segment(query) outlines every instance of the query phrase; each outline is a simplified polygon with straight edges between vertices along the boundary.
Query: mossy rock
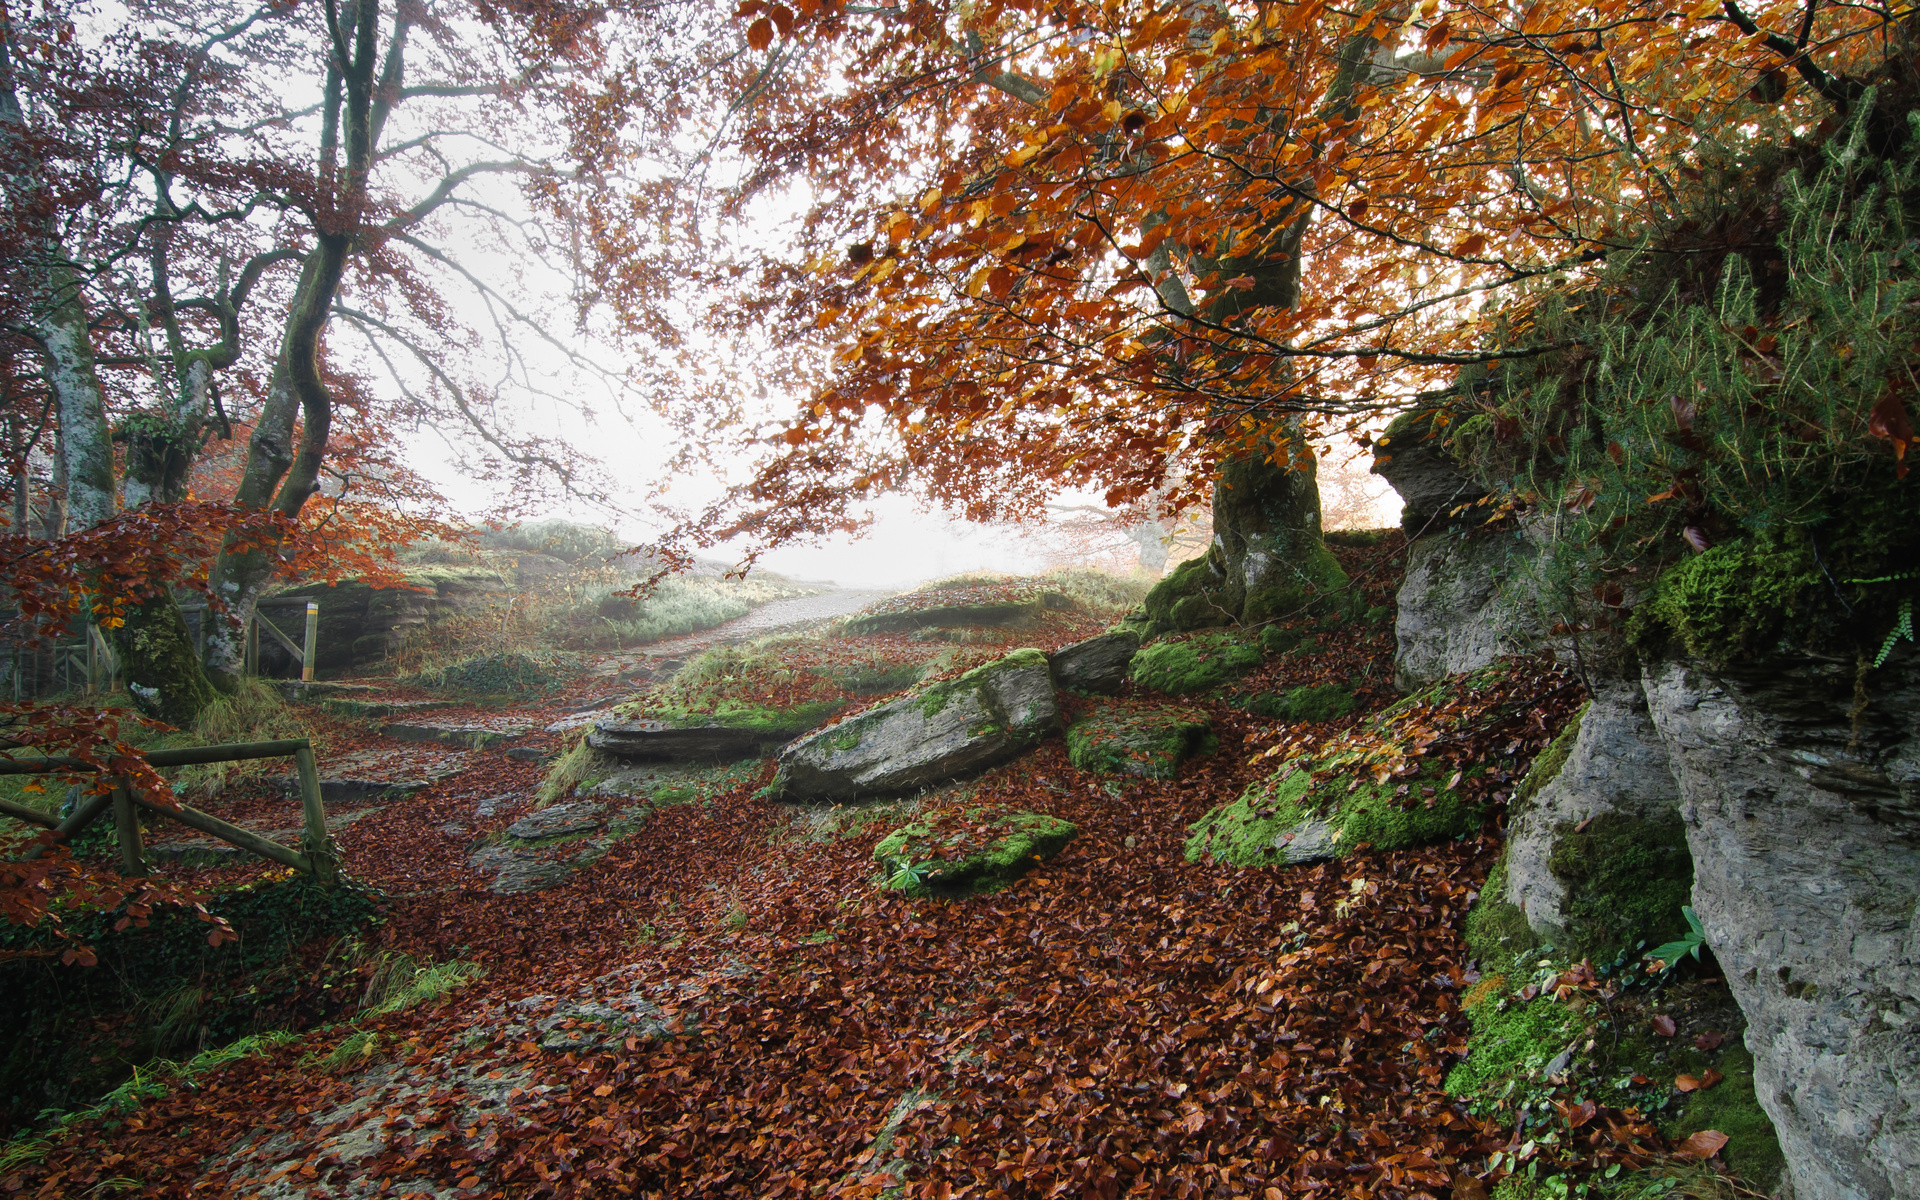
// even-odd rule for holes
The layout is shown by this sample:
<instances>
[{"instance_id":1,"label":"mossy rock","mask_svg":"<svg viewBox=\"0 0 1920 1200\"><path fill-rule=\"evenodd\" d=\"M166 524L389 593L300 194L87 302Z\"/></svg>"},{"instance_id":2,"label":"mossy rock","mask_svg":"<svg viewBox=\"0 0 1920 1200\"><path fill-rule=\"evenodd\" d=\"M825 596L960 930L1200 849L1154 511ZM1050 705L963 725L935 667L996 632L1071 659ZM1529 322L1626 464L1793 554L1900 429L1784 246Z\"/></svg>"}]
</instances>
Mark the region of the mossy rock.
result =
<instances>
[{"instance_id":1,"label":"mossy rock","mask_svg":"<svg viewBox=\"0 0 1920 1200\"><path fill-rule=\"evenodd\" d=\"M1069 726L1065 738L1071 764L1079 768L1104 774L1124 774L1160 780L1173 780L1181 763L1193 756L1212 752L1217 745L1208 716L1199 710L1176 708L1141 708L1110 704L1096 706Z\"/></svg>"},{"instance_id":2,"label":"mossy rock","mask_svg":"<svg viewBox=\"0 0 1920 1200\"><path fill-rule=\"evenodd\" d=\"M1457 791L1438 786L1436 773L1380 784L1367 782L1349 792L1346 777L1337 776L1316 787L1311 771L1293 765L1248 788L1238 799L1212 809L1191 826L1184 853L1189 862L1206 858L1240 867L1283 865L1337 857L1364 843L1390 851L1455 838L1481 828L1486 810L1463 800ZM1395 794L1404 787L1414 799L1414 807L1401 807L1405 798Z\"/></svg>"},{"instance_id":3,"label":"mossy rock","mask_svg":"<svg viewBox=\"0 0 1920 1200\"><path fill-rule=\"evenodd\" d=\"M1352 689L1336 684L1297 686L1284 693L1258 693L1248 696L1229 698L1235 706L1264 717L1291 722L1316 723L1339 719L1350 714L1359 703Z\"/></svg>"},{"instance_id":4,"label":"mossy rock","mask_svg":"<svg viewBox=\"0 0 1920 1200\"><path fill-rule=\"evenodd\" d=\"M872 856L880 870L882 886L916 897L941 896L955 897L992 891L1005 886L1040 862L1057 856L1078 830L1067 820L1031 812L1016 812L986 821L985 830L975 827L980 817L976 809L956 814L938 814L895 830L877 845Z\"/></svg>"},{"instance_id":5,"label":"mossy rock","mask_svg":"<svg viewBox=\"0 0 1920 1200\"><path fill-rule=\"evenodd\" d=\"M1579 734L1582 720L1591 705L1590 701L1580 707L1564 729L1535 758L1520 786L1515 790L1514 805L1523 804L1555 779L1567 763Z\"/></svg>"},{"instance_id":6,"label":"mossy rock","mask_svg":"<svg viewBox=\"0 0 1920 1200\"><path fill-rule=\"evenodd\" d=\"M1130 673L1135 682L1144 687L1171 695L1187 695L1210 690L1258 666L1262 656L1258 647L1227 634L1209 634L1178 641L1161 641L1145 647L1133 658Z\"/></svg>"},{"instance_id":7,"label":"mossy rock","mask_svg":"<svg viewBox=\"0 0 1920 1200\"><path fill-rule=\"evenodd\" d=\"M1680 936L1688 930L1680 909L1692 898L1693 866L1684 826L1676 810L1664 821L1650 821L1618 813L1605 813L1561 834L1555 843L1548 868L1567 885L1565 947L1574 955L1604 963L1642 943L1657 946Z\"/></svg>"},{"instance_id":8,"label":"mossy rock","mask_svg":"<svg viewBox=\"0 0 1920 1200\"><path fill-rule=\"evenodd\" d=\"M1262 629L1260 640L1261 649L1268 655L1277 655L1289 652L1300 646L1303 640L1303 635L1295 630L1276 625L1269 625Z\"/></svg>"}]
</instances>

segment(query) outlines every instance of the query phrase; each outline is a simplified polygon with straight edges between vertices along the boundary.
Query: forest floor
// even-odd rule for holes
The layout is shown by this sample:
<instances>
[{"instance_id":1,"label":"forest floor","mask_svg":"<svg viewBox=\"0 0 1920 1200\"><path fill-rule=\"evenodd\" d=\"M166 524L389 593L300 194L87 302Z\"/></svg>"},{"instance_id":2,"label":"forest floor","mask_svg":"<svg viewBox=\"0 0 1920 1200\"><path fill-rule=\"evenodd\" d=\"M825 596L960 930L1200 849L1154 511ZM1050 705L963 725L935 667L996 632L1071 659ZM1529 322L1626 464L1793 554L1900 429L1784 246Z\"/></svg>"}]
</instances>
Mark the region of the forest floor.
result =
<instances>
[{"instance_id":1,"label":"forest floor","mask_svg":"<svg viewBox=\"0 0 1920 1200\"><path fill-rule=\"evenodd\" d=\"M1002 891L961 900L915 900L876 886L872 849L917 803L827 807L773 804L759 796L773 763L678 770L655 791L601 799L575 825L521 826L529 852L559 864L540 890L501 893L496 849L535 812L545 765L589 711L705 647L791 619L815 623L873 599L845 591L769 606L734 626L618 658L534 704L434 708L433 721L513 719L533 731L481 750L394 740L379 720L320 715L328 764L365 752L452 757L453 769L408 796L331 803L343 864L381 905L361 961L459 965L463 985L435 1001L384 1013L336 1003L334 1021L161 1091L130 1111L96 1111L0 1162L0 1194L285 1197L568 1195L619 1196L946 1196L1481 1196L1468 1168L1509 1142L1510 1131L1467 1117L1441 1085L1469 1035L1458 994L1471 983L1460 924L1498 849L1494 831L1419 850L1358 852L1318 866L1246 870L1184 858L1189 824L1272 769L1257 756L1283 734L1278 724L1208 698L1182 700L1208 714L1220 744L1167 782L1097 775L1071 766L1060 738L965 785L969 795L1069 819L1079 831L1064 851ZM1310 733L1331 737L1393 701L1391 622L1328 638L1261 667L1273 690L1334 679L1357 691L1359 710ZM965 652L981 659L1024 644L1051 650L1099 632L1110 617L1047 611L1035 625L966 631ZM789 649L828 660L928 659L955 646L902 634L815 634ZM221 814L268 830L299 824L282 781L264 776L228 789ZM284 875L251 860L168 870L211 891ZM1497 777L1510 780L1555 730L1549 713L1504 750ZM1349 569L1378 576L1375 552L1351 551Z\"/></svg>"}]
</instances>

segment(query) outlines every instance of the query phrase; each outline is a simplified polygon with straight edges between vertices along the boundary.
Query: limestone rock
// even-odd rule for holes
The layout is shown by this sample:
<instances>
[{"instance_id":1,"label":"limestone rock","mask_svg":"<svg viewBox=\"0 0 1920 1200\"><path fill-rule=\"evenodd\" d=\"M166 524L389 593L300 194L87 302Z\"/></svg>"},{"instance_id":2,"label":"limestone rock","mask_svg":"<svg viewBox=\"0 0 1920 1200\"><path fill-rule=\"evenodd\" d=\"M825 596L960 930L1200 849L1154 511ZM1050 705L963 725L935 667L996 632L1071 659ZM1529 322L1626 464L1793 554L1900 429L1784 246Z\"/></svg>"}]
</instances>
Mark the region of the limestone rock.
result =
<instances>
[{"instance_id":1,"label":"limestone rock","mask_svg":"<svg viewBox=\"0 0 1920 1200\"><path fill-rule=\"evenodd\" d=\"M1455 520L1449 516L1453 509L1481 498L1485 492L1471 481L1432 432L1429 412L1405 415L1392 423L1377 444L1371 472L1386 479L1403 500L1402 529L1412 538L1444 529Z\"/></svg>"},{"instance_id":2,"label":"limestone rock","mask_svg":"<svg viewBox=\"0 0 1920 1200\"><path fill-rule=\"evenodd\" d=\"M600 805L587 802L574 802L556 805L533 812L510 825L505 832L511 837L532 840L594 831L606 822Z\"/></svg>"},{"instance_id":3,"label":"limestone rock","mask_svg":"<svg viewBox=\"0 0 1920 1200\"><path fill-rule=\"evenodd\" d=\"M319 765L322 799L329 804L379 797L395 798L413 794L465 771L472 764L472 753L424 746L416 748L376 749L358 752L336 760L322 760ZM280 779L283 793L297 795L297 777L289 773Z\"/></svg>"},{"instance_id":4,"label":"limestone rock","mask_svg":"<svg viewBox=\"0 0 1920 1200\"><path fill-rule=\"evenodd\" d=\"M1216 744L1210 719L1203 710L1162 706L1144 707L1116 701L1098 705L1077 719L1065 734L1071 764L1082 769L1107 774L1122 774L1161 780L1174 779L1182 762L1197 754L1209 752Z\"/></svg>"},{"instance_id":5,"label":"limestone rock","mask_svg":"<svg viewBox=\"0 0 1920 1200\"><path fill-rule=\"evenodd\" d=\"M1398 596L1396 686L1409 693L1451 675L1479 669L1504 656L1534 648L1542 638L1542 626L1522 587L1512 581L1523 578L1540 554L1537 543L1525 532L1459 534L1441 533L1418 539L1408 548L1406 576Z\"/></svg>"},{"instance_id":6,"label":"limestone rock","mask_svg":"<svg viewBox=\"0 0 1920 1200\"><path fill-rule=\"evenodd\" d=\"M1097 693L1116 693L1125 681L1128 668L1141 644L1139 633L1129 630L1116 630L1066 647L1050 656L1056 686L1068 690Z\"/></svg>"},{"instance_id":7,"label":"limestone rock","mask_svg":"<svg viewBox=\"0 0 1920 1200\"><path fill-rule=\"evenodd\" d=\"M534 731L532 721L509 717L468 717L443 721L413 721L389 723L382 730L383 735L404 741L423 741L481 749L491 747L520 738Z\"/></svg>"},{"instance_id":8,"label":"limestone rock","mask_svg":"<svg viewBox=\"0 0 1920 1200\"><path fill-rule=\"evenodd\" d=\"M754 757L813 727L812 722L784 727L740 727L717 724L705 725L684 725L669 721L645 719L609 719L596 722L587 736L587 746L622 758L645 760L700 761L724 762Z\"/></svg>"},{"instance_id":9,"label":"limestone rock","mask_svg":"<svg viewBox=\"0 0 1920 1200\"><path fill-rule=\"evenodd\" d=\"M1920 1195L1920 916L1920 665L1909 651L1861 682L1869 702L1855 717L1855 662L1809 658L1753 664L1715 676L1689 665L1665 664L1644 671L1650 714L1678 778L1695 871L1694 902L1712 949L1747 1019L1758 1098L1776 1126L1797 1200L1843 1200Z\"/></svg>"},{"instance_id":10,"label":"limestone rock","mask_svg":"<svg viewBox=\"0 0 1920 1200\"><path fill-rule=\"evenodd\" d=\"M1048 659L1040 650L1019 650L954 680L934 684L798 740L782 750L770 795L781 800L834 801L899 793L975 774L1024 753L1060 723Z\"/></svg>"},{"instance_id":11,"label":"limestone rock","mask_svg":"<svg viewBox=\"0 0 1920 1200\"><path fill-rule=\"evenodd\" d=\"M1521 910L1535 934L1557 945L1593 954L1598 962L1641 937L1657 940L1678 922L1690 879L1679 815L1679 790L1637 680L1595 679L1595 697L1584 712L1563 764L1549 781L1531 782L1537 790L1510 809L1506 899ZM1613 867L1603 862L1587 867L1579 862L1583 836L1595 830L1608 835L1606 849L1619 858L1631 848L1631 863L1616 864L1641 873L1642 878L1613 880L1614 890L1639 893L1632 897L1588 895L1604 884L1594 876ZM1611 928L1603 911L1618 907L1642 916Z\"/></svg>"}]
</instances>

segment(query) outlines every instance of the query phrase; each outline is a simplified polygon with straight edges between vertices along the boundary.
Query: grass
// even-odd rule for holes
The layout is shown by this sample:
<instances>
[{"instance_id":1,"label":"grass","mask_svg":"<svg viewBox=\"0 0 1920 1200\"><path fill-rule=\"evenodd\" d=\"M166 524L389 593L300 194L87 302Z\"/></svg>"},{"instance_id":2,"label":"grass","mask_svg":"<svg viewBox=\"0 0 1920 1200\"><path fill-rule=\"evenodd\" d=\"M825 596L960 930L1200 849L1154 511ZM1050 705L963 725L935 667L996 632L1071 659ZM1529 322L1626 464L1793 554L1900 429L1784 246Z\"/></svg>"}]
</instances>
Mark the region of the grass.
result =
<instances>
[{"instance_id":1,"label":"grass","mask_svg":"<svg viewBox=\"0 0 1920 1200\"><path fill-rule=\"evenodd\" d=\"M480 979L487 973L479 964L460 960L425 964L404 953L383 954L376 962L362 1000L364 1015L384 1016L429 1004L464 986Z\"/></svg>"}]
</instances>

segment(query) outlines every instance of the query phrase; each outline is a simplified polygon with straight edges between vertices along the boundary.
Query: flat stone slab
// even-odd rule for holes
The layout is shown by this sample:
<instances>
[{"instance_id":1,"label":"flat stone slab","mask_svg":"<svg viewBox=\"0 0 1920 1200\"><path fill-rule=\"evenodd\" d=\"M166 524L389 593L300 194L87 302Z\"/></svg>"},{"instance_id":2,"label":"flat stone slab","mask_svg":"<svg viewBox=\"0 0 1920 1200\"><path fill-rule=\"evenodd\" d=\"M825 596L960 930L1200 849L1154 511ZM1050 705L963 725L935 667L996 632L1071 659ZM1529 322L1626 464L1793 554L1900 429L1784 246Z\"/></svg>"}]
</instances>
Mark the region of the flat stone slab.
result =
<instances>
[{"instance_id":1,"label":"flat stone slab","mask_svg":"<svg viewBox=\"0 0 1920 1200\"><path fill-rule=\"evenodd\" d=\"M320 702L323 709L346 716L365 717L402 716L450 706L454 701L438 699L415 700L341 698L327 698Z\"/></svg>"},{"instance_id":2,"label":"flat stone slab","mask_svg":"<svg viewBox=\"0 0 1920 1200\"><path fill-rule=\"evenodd\" d=\"M811 724L775 729L745 729L719 725L684 727L655 719L599 720L586 737L589 747L624 758L678 761L724 762L759 756L768 747L776 747L813 728Z\"/></svg>"},{"instance_id":3,"label":"flat stone slab","mask_svg":"<svg viewBox=\"0 0 1920 1200\"><path fill-rule=\"evenodd\" d=\"M374 685L324 681L284 680L275 684L285 699L295 702L316 701L323 699L354 699L372 696L377 690Z\"/></svg>"},{"instance_id":4,"label":"flat stone slab","mask_svg":"<svg viewBox=\"0 0 1920 1200\"><path fill-rule=\"evenodd\" d=\"M425 746L367 750L320 764L322 800L332 804L379 797L396 798L415 793L467 770L473 763L473 753ZM282 789L288 794L297 794L297 776L282 776Z\"/></svg>"},{"instance_id":5,"label":"flat stone slab","mask_svg":"<svg viewBox=\"0 0 1920 1200\"><path fill-rule=\"evenodd\" d=\"M493 747L525 736L533 731L534 723L519 717L475 717L441 722L429 721L392 722L383 727L382 733L397 740L430 742L481 749Z\"/></svg>"},{"instance_id":6,"label":"flat stone slab","mask_svg":"<svg viewBox=\"0 0 1920 1200\"><path fill-rule=\"evenodd\" d=\"M604 720L615 718L616 705L611 703L596 706L588 710L572 713L545 725L544 730L551 733L563 733Z\"/></svg>"},{"instance_id":7,"label":"flat stone slab","mask_svg":"<svg viewBox=\"0 0 1920 1200\"><path fill-rule=\"evenodd\" d=\"M602 805L584 801L575 801L535 811L513 823L504 831L511 837L527 840L535 840L597 830L607 822Z\"/></svg>"}]
</instances>

